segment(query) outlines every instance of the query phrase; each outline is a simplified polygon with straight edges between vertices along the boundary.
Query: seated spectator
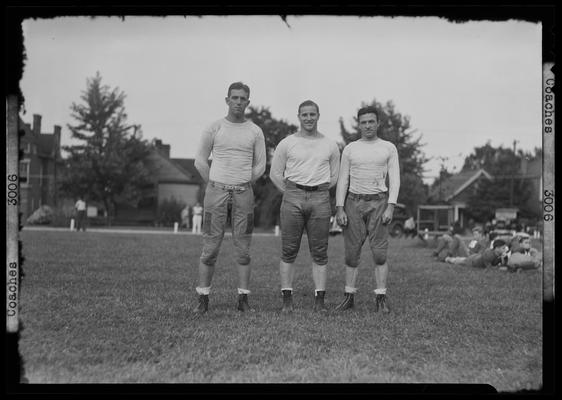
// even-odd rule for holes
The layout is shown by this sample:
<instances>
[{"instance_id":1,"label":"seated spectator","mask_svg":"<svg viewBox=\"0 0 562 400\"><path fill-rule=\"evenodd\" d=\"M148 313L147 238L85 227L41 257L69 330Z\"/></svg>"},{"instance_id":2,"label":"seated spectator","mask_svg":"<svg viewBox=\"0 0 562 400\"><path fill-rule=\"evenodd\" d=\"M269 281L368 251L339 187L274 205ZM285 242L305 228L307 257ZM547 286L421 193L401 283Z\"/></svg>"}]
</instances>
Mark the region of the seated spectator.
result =
<instances>
[{"instance_id":1,"label":"seated spectator","mask_svg":"<svg viewBox=\"0 0 562 400\"><path fill-rule=\"evenodd\" d=\"M492 248L485 249L482 253L472 254L467 257L448 257L444 260L449 263L467 266L477 268L488 268L500 264L502 256L507 253L508 247L505 241L497 238L492 244Z\"/></svg>"},{"instance_id":2,"label":"seated spectator","mask_svg":"<svg viewBox=\"0 0 562 400\"><path fill-rule=\"evenodd\" d=\"M460 234L462 233L462 229L459 224L454 224L449 230L438 239L438 244L437 249L433 252L433 256L435 256L438 261L444 261L448 257L465 257L469 255L469 251Z\"/></svg>"},{"instance_id":3,"label":"seated spectator","mask_svg":"<svg viewBox=\"0 0 562 400\"><path fill-rule=\"evenodd\" d=\"M472 229L473 237L468 245L469 255L473 254L477 254L482 252L486 249L490 247L490 243L486 236L484 235L484 231L482 227L477 226Z\"/></svg>"},{"instance_id":4,"label":"seated spectator","mask_svg":"<svg viewBox=\"0 0 562 400\"><path fill-rule=\"evenodd\" d=\"M529 237L523 237L525 236L519 238L518 247L512 250L507 260L507 269L511 272L517 272L523 270L539 269L542 264L542 253L536 249L531 247L531 241Z\"/></svg>"}]
</instances>

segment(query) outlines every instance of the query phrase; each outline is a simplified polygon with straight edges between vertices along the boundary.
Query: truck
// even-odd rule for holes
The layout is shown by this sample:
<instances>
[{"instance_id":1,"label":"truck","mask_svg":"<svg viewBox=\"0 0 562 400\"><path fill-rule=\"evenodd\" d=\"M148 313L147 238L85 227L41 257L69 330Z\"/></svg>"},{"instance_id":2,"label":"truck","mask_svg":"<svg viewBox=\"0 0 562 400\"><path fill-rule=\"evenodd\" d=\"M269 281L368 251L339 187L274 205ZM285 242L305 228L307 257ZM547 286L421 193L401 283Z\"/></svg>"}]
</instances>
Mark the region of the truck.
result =
<instances>
[{"instance_id":1,"label":"truck","mask_svg":"<svg viewBox=\"0 0 562 400\"><path fill-rule=\"evenodd\" d=\"M419 205L417 211L417 225L418 235L423 238L428 237L437 237L448 231L448 229L454 224L454 206L450 205Z\"/></svg>"}]
</instances>

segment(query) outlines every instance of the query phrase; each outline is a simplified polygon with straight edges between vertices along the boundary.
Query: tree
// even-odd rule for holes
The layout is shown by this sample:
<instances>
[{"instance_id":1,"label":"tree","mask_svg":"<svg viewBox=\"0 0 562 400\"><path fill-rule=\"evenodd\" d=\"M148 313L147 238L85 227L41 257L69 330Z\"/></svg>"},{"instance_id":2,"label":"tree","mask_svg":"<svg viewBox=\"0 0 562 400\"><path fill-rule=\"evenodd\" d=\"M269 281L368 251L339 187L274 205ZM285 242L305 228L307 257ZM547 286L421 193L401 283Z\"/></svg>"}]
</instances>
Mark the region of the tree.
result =
<instances>
[{"instance_id":1,"label":"tree","mask_svg":"<svg viewBox=\"0 0 562 400\"><path fill-rule=\"evenodd\" d=\"M401 182L398 201L405 204L410 213L415 213L418 204L423 204L427 196L427 188L423 181L424 165L428 160L422 151L423 143L421 143L422 135L415 137L416 130L410 130L410 118L397 112L392 100L383 105L374 99L370 104L363 102L360 107L370 105L375 107L380 118L378 132L378 136L393 143L397 149L399 158ZM361 136L356 115L350 132L346 128L343 120L340 116L340 129L343 142L340 146L342 148L350 142L358 140Z\"/></svg>"},{"instance_id":2,"label":"tree","mask_svg":"<svg viewBox=\"0 0 562 400\"><path fill-rule=\"evenodd\" d=\"M117 88L112 89L101 82L101 76L98 71L95 77L87 79L87 86L80 98L84 104L73 103L71 107L71 116L77 121L75 125L68 124L72 137L81 143L63 147L69 154L65 161L64 173L60 188L64 194L74 197L84 195L91 201L98 201L104 204L110 224L117 205L123 203L135 205L151 184L150 173L147 167L147 156L150 151L148 143L142 139L140 125L130 125L126 123L127 116L124 105L125 94Z\"/></svg>"},{"instance_id":3,"label":"tree","mask_svg":"<svg viewBox=\"0 0 562 400\"><path fill-rule=\"evenodd\" d=\"M521 164L524 157L529 158L540 157L541 153L540 149L535 149L535 154L502 147L493 147L489 141L484 146L476 147L472 153L465 158L463 169L468 168L472 169L483 168L493 176L493 180L480 182L467 201L471 216L477 221L486 221L494 216L496 208L511 207L519 208L521 214L532 214L525 204L532 194L527 183L527 179L521 173Z\"/></svg>"},{"instance_id":4,"label":"tree","mask_svg":"<svg viewBox=\"0 0 562 400\"><path fill-rule=\"evenodd\" d=\"M279 208L281 203L282 195L270 180L269 174L273 152L280 141L287 136L297 131L298 127L283 120L275 119L268 108L250 106L246 116L262 129L265 139L266 151L267 157L265 174L254 184L254 190L256 206L256 212L255 221L256 225L268 227L279 224Z\"/></svg>"}]
</instances>

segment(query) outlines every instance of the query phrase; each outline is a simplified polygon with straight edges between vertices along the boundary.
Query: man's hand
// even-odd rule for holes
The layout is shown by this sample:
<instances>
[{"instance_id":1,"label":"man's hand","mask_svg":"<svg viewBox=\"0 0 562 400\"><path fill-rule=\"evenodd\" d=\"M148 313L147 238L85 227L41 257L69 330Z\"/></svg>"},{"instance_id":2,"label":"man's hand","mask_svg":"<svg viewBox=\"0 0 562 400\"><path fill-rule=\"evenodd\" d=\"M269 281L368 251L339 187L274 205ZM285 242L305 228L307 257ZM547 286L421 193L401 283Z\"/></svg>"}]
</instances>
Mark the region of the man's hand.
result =
<instances>
[{"instance_id":1,"label":"man's hand","mask_svg":"<svg viewBox=\"0 0 562 400\"><path fill-rule=\"evenodd\" d=\"M382 216L382 223L385 225L389 224L392 221L394 208L394 204L388 204Z\"/></svg>"},{"instance_id":2,"label":"man's hand","mask_svg":"<svg viewBox=\"0 0 562 400\"><path fill-rule=\"evenodd\" d=\"M347 216L343 208L344 207L338 206L337 209L336 215L336 219L337 223L341 226L346 226L348 221Z\"/></svg>"}]
</instances>

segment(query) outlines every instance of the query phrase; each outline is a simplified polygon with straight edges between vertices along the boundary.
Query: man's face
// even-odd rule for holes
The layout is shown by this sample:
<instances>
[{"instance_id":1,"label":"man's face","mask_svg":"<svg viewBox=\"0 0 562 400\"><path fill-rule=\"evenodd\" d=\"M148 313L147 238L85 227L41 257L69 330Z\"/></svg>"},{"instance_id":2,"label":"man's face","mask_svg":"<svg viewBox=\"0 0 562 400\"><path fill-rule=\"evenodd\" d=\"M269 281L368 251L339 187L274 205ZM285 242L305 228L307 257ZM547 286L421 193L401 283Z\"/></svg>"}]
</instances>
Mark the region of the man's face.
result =
<instances>
[{"instance_id":1,"label":"man's face","mask_svg":"<svg viewBox=\"0 0 562 400\"><path fill-rule=\"evenodd\" d=\"M524 239L520 244L520 246L524 249L530 249L531 246L530 239Z\"/></svg>"},{"instance_id":2,"label":"man's face","mask_svg":"<svg viewBox=\"0 0 562 400\"><path fill-rule=\"evenodd\" d=\"M508 247L507 245L503 245L503 246L496 247L494 250L496 254L496 255L500 256L508 251Z\"/></svg>"},{"instance_id":3,"label":"man's face","mask_svg":"<svg viewBox=\"0 0 562 400\"><path fill-rule=\"evenodd\" d=\"M482 239L483 235L481 231L475 230L477 231L473 231L474 238L478 240L481 239Z\"/></svg>"},{"instance_id":4,"label":"man's face","mask_svg":"<svg viewBox=\"0 0 562 400\"><path fill-rule=\"evenodd\" d=\"M359 129L363 138L367 139L371 139L376 136L378 126L378 122L376 114L372 113L366 113L368 114L363 114L359 117L358 121Z\"/></svg>"},{"instance_id":5,"label":"man's face","mask_svg":"<svg viewBox=\"0 0 562 400\"><path fill-rule=\"evenodd\" d=\"M300 123L302 129L308 132L316 131L317 127L317 123L319 118L319 113L314 105L307 105L300 108L298 116Z\"/></svg>"},{"instance_id":6,"label":"man's face","mask_svg":"<svg viewBox=\"0 0 562 400\"><path fill-rule=\"evenodd\" d=\"M229 114L230 114L239 118L244 116L245 110L247 106L248 106L250 102L248 97L248 93L242 89L234 89L230 91L230 95L225 99L227 104L229 108Z\"/></svg>"}]
</instances>

